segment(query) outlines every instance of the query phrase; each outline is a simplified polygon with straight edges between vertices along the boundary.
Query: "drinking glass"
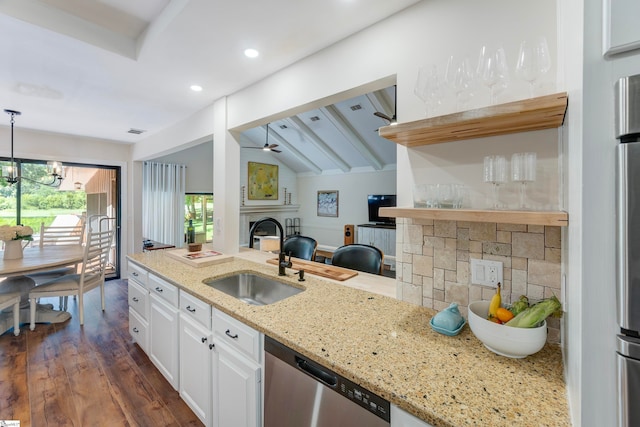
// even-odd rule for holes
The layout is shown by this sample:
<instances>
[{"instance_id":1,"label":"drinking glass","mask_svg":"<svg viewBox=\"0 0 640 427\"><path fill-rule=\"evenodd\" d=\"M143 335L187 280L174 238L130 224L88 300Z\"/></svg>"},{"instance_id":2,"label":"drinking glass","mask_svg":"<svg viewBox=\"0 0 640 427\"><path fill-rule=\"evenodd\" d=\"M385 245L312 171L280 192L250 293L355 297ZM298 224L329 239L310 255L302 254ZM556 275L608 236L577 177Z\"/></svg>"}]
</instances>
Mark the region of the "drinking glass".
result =
<instances>
[{"instance_id":1,"label":"drinking glass","mask_svg":"<svg viewBox=\"0 0 640 427\"><path fill-rule=\"evenodd\" d=\"M511 181L520 183L520 192L519 205L520 209L524 209L528 207L528 204L526 198L526 189L527 183L535 181L536 177L536 163L537 155L533 152L528 152L524 153L514 153L511 159Z\"/></svg>"},{"instance_id":2,"label":"drinking glass","mask_svg":"<svg viewBox=\"0 0 640 427\"><path fill-rule=\"evenodd\" d=\"M456 104L456 111L462 111L473 95L473 90L475 82L475 77L469 64L468 58L457 61L454 56L451 56L448 61L445 76L445 81L455 94Z\"/></svg>"},{"instance_id":3,"label":"drinking glass","mask_svg":"<svg viewBox=\"0 0 640 427\"><path fill-rule=\"evenodd\" d=\"M442 83L438 74L438 70L436 65L432 65L431 67L421 67L419 70L417 80L414 89L414 94L424 102L426 117L434 116L441 106L443 95L443 90Z\"/></svg>"},{"instance_id":4,"label":"drinking glass","mask_svg":"<svg viewBox=\"0 0 640 427\"><path fill-rule=\"evenodd\" d=\"M495 155L493 156L485 156L484 161L483 178L484 182L492 184L492 202L494 210L502 207L499 201L499 185L506 183L506 160L505 156Z\"/></svg>"},{"instance_id":5,"label":"drinking glass","mask_svg":"<svg viewBox=\"0 0 640 427\"><path fill-rule=\"evenodd\" d=\"M539 72L537 54L537 48L530 42L525 40L521 42L516 67L516 74L521 78L529 83L530 98L534 96L534 84L539 76Z\"/></svg>"},{"instance_id":6,"label":"drinking glass","mask_svg":"<svg viewBox=\"0 0 640 427\"><path fill-rule=\"evenodd\" d=\"M497 95L505 89L508 83L508 67L506 61L506 55L502 47L492 52L487 52L485 47L482 48L480 58L477 70L480 72L479 77L483 84L489 88L490 94L490 104L494 106L497 102Z\"/></svg>"}]
</instances>

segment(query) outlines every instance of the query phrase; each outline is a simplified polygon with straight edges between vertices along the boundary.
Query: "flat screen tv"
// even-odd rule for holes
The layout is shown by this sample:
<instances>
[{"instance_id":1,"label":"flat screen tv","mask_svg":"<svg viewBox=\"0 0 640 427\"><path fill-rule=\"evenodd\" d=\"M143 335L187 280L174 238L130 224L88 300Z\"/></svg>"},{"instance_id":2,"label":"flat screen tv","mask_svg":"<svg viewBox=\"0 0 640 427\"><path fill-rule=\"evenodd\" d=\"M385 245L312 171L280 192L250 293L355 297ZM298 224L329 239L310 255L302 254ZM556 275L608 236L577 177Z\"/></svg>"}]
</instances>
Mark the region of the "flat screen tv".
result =
<instances>
[{"instance_id":1,"label":"flat screen tv","mask_svg":"<svg viewBox=\"0 0 640 427\"><path fill-rule=\"evenodd\" d=\"M395 218L391 217L384 217L379 215L379 207L393 207L397 206L396 201L396 195L368 195L368 216L369 222L377 224L395 224Z\"/></svg>"}]
</instances>

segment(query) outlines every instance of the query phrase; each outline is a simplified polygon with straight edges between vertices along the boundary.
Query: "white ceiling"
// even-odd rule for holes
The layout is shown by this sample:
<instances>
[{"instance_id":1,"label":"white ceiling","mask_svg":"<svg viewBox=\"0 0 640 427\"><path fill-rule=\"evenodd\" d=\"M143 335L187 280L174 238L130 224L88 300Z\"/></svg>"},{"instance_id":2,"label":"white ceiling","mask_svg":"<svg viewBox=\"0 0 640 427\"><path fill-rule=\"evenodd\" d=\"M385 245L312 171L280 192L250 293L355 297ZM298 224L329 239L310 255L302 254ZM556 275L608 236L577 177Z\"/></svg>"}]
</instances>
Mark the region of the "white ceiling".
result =
<instances>
[{"instance_id":1,"label":"white ceiling","mask_svg":"<svg viewBox=\"0 0 640 427\"><path fill-rule=\"evenodd\" d=\"M216 0L0 0L0 91L1 107L21 111L22 115L16 118L16 127L109 139L124 143L134 143L195 113L222 96L230 94L415 3L420 0L271 0L267 1L245 0L222 1ZM302 115L298 118L321 138L343 138L328 128L309 124ZM274 124L273 130L284 138L295 138L300 128L296 121L286 123L290 130L279 129L282 121ZM311 112L326 122L340 117L347 105L339 105L329 111ZM350 165L365 164L357 147L339 155ZM359 135L366 135L385 122L370 116ZM389 106L382 107L364 99L362 105L368 115L380 107L390 114ZM250 46L262 52L257 59L246 58L242 51ZM384 163L389 150L374 148L370 151ZM198 93L188 90L193 83L203 86L204 90ZM146 130L141 136L128 133L130 128ZM297 170L313 170L308 164L295 166ZM332 165L317 164L319 168L336 167ZM283 157L293 157L283 149Z\"/></svg>"}]
</instances>

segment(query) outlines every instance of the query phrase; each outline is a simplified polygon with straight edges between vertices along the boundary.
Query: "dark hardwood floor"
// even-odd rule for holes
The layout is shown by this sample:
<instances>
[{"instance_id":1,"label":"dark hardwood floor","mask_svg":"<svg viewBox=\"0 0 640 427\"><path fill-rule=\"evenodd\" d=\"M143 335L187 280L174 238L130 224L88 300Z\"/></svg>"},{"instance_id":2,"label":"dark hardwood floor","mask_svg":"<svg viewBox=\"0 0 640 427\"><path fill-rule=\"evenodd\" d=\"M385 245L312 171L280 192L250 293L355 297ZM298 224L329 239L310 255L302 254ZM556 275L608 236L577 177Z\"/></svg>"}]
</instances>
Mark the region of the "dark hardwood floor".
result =
<instances>
[{"instance_id":1,"label":"dark hardwood floor","mask_svg":"<svg viewBox=\"0 0 640 427\"><path fill-rule=\"evenodd\" d=\"M73 318L61 324L37 324L34 331L30 331L27 324L22 326L20 336L15 337L11 331L0 336L0 420L21 420L21 427L66 426L196 426L203 425L151 362L144 352L132 341L128 329L127 284L126 279L106 282L106 312L100 311L99 288L85 294L85 325L79 326L76 300L69 298L69 309ZM43 301L53 303L57 308L57 298Z\"/></svg>"}]
</instances>

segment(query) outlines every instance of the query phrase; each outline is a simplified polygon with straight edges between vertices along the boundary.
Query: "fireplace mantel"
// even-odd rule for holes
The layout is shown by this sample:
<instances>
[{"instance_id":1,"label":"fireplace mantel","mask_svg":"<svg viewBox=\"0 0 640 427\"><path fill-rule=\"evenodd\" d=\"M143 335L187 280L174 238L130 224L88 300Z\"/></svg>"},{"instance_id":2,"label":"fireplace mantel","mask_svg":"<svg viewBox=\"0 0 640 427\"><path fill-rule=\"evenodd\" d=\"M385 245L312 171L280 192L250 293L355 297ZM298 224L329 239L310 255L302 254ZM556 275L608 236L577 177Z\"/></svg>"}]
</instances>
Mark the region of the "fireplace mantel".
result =
<instances>
[{"instance_id":1,"label":"fireplace mantel","mask_svg":"<svg viewBox=\"0 0 640 427\"><path fill-rule=\"evenodd\" d=\"M258 213L279 212L293 212L299 210L300 205L295 205L250 205L240 206L240 214Z\"/></svg>"}]
</instances>

